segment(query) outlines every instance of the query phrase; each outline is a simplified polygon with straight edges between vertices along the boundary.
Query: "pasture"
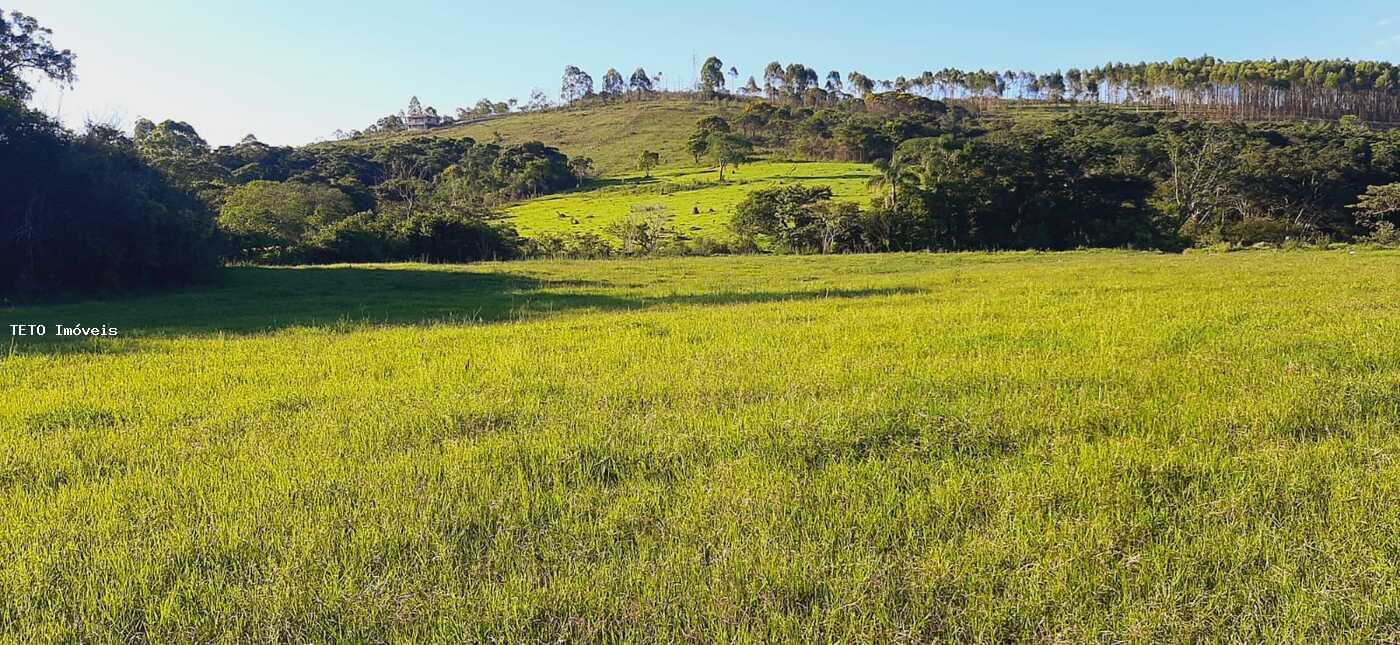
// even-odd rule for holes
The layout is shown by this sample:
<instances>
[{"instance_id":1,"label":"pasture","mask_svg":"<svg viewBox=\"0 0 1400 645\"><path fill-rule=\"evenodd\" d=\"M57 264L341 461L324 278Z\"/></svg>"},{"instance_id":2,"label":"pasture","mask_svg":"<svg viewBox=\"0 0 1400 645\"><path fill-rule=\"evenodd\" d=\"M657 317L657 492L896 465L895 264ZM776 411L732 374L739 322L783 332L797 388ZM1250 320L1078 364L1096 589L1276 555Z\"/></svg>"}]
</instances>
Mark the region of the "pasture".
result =
<instances>
[{"instance_id":1,"label":"pasture","mask_svg":"<svg viewBox=\"0 0 1400 645\"><path fill-rule=\"evenodd\" d=\"M589 233L606 234L609 224L631 217L636 209L659 206L674 217L671 224L684 236L723 239L731 237L728 226L737 206L749 192L784 184L796 184L831 187L835 199L866 204L875 194L867 185L876 172L869 164L837 162L787 162L766 160L726 169L725 181L720 183L716 168L696 167L654 171L649 178L638 172L596 181L581 190L530 200L509 208L507 212L522 235Z\"/></svg>"},{"instance_id":2,"label":"pasture","mask_svg":"<svg viewBox=\"0 0 1400 645\"><path fill-rule=\"evenodd\" d=\"M176 293L0 310L0 322L114 325L120 337L79 341L7 337L0 363L0 640L36 641L673 640L1388 640L1400 633L1400 254L1381 250L1166 254L1115 252L749 257L230 269L223 283Z\"/></svg>"}]
</instances>

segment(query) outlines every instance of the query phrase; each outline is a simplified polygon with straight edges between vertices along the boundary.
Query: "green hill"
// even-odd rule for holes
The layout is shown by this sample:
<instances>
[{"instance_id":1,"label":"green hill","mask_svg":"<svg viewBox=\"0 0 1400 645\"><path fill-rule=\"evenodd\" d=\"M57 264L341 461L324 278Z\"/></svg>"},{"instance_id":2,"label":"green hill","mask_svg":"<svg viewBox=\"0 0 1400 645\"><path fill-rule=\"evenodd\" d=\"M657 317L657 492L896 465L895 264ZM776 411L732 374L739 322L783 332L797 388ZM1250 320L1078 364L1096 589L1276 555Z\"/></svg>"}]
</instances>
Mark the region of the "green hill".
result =
<instances>
[{"instance_id":1,"label":"green hill","mask_svg":"<svg viewBox=\"0 0 1400 645\"><path fill-rule=\"evenodd\" d=\"M685 142L699 119L716 114L729 118L737 116L741 106L733 103L701 103L688 100L663 99L647 101L626 101L613 104L509 115L475 123L449 127L407 136L470 137L478 141L488 142L498 139L507 145L536 139L558 148L571 157L582 155L591 158L600 176L610 176L635 170L637 157L642 149L660 152L662 169L694 165L694 160L685 150Z\"/></svg>"},{"instance_id":2,"label":"green hill","mask_svg":"<svg viewBox=\"0 0 1400 645\"><path fill-rule=\"evenodd\" d=\"M372 137L358 141L362 146L415 137L468 137L483 142L497 141L508 145L537 139L570 155L591 157L599 178L580 190L528 200L507 208L521 233L528 237L544 234L607 233L608 224L623 219L640 206L662 206L675 216L674 224L684 235L728 238L727 225L735 206L752 190L790 183L831 187L837 199L865 203L873 193L866 186L875 171L866 163L792 161L780 153L763 153L764 159L739 167L721 184L713 168L696 162L684 147L698 120L713 115L736 119L741 103L659 99L516 114L419 133ZM636 159L642 150L658 151L662 164L646 179L636 168Z\"/></svg>"}]
</instances>

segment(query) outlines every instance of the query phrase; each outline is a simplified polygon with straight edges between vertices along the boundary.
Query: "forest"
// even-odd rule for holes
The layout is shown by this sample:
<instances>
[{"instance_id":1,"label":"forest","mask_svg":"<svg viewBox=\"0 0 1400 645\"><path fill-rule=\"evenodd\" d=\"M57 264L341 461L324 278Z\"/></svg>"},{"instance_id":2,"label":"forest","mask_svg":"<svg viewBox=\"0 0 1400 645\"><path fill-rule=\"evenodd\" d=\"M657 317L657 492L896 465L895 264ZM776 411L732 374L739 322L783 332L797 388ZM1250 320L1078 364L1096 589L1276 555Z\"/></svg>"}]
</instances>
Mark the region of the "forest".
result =
<instances>
[{"instance_id":1,"label":"forest","mask_svg":"<svg viewBox=\"0 0 1400 645\"><path fill-rule=\"evenodd\" d=\"M704 117L684 137L696 164L713 164L723 184L726 169L761 157L870 163L878 170L868 203L836 202L822 186L788 186L752 192L738 209L724 239L692 240L663 221L631 221L600 240L522 239L502 210L521 201L614 180L596 177L591 160L533 140L509 145L463 137L401 136L405 121L393 115L341 142L297 147L265 145L251 135L234 145L212 147L187 122L138 120L130 133L96 122L75 133L24 103L33 94L25 73L72 84L77 57L52 45L49 31L27 16L12 12L3 25L7 67L0 72L0 167L13 185L0 199L0 287L17 296L63 291L131 289L200 279L227 263L291 264L410 260L456 262L538 255L657 253L772 252L810 253L1101 248L1179 250L1194 245L1354 241L1395 243L1400 215L1400 132L1377 126L1399 96L1395 68L1387 63L1320 61L1221 62L1208 57L1157 64L1115 65L1047 74L944 71L878 82L858 72L820 74L805 65L772 63L738 88L738 71L711 56L687 100L735 104L738 115ZM597 92L590 74L568 65L562 78L560 107L538 95L524 109L568 109L592 103L656 98L658 79L639 68L627 78L610 69ZM988 103L1007 97L1089 104L1049 119L1023 118ZM460 116L510 112L516 101L486 102ZM1213 112L1124 109L1124 105L1208 106ZM638 149L638 171L656 165L655 152ZM426 114L415 98L409 111Z\"/></svg>"}]
</instances>

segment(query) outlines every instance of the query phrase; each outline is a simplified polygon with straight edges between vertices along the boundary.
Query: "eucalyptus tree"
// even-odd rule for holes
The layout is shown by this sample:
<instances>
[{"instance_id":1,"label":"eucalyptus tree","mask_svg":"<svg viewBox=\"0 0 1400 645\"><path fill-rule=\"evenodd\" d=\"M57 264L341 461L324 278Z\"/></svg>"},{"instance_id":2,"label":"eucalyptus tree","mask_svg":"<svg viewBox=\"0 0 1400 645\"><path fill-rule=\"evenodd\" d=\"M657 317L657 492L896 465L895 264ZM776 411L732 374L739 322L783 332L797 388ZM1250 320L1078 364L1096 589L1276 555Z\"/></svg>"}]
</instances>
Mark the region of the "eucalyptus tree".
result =
<instances>
[{"instance_id":1,"label":"eucalyptus tree","mask_svg":"<svg viewBox=\"0 0 1400 645\"><path fill-rule=\"evenodd\" d=\"M569 65L564 68L561 86L560 99L570 104L592 95L594 83L591 76L576 66Z\"/></svg>"},{"instance_id":2,"label":"eucalyptus tree","mask_svg":"<svg viewBox=\"0 0 1400 645\"><path fill-rule=\"evenodd\" d=\"M840 72L836 70L832 70L827 73L825 89L832 94L838 94L844 92L844 88Z\"/></svg>"},{"instance_id":3,"label":"eucalyptus tree","mask_svg":"<svg viewBox=\"0 0 1400 645\"><path fill-rule=\"evenodd\" d=\"M620 73L614 68L609 68L602 79L602 94L611 99L621 96L626 91L626 84Z\"/></svg>"},{"instance_id":4,"label":"eucalyptus tree","mask_svg":"<svg viewBox=\"0 0 1400 645\"><path fill-rule=\"evenodd\" d=\"M725 78L722 60L710 55L700 67L700 84L706 96L713 96L723 91L725 86Z\"/></svg>"},{"instance_id":5,"label":"eucalyptus tree","mask_svg":"<svg viewBox=\"0 0 1400 645\"><path fill-rule=\"evenodd\" d=\"M853 89L859 92L862 97L873 93L875 82L867 76L857 71L850 71L847 76L847 80Z\"/></svg>"},{"instance_id":6,"label":"eucalyptus tree","mask_svg":"<svg viewBox=\"0 0 1400 645\"><path fill-rule=\"evenodd\" d=\"M776 98L779 91L783 88L786 78L784 69L782 65L779 61L772 61L765 67L763 75L764 81L764 90L767 96L771 99Z\"/></svg>"},{"instance_id":7,"label":"eucalyptus tree","mask_svg":"<svg viewBox=\"0 0 1400 645\"><path fill-rule=\"evenodd\" d=\"M638 67L631 75L628 83L628 87L631 92L638 96L649 93L653 90L653 81L642 67Z\"/></svg>"}]
</instances>

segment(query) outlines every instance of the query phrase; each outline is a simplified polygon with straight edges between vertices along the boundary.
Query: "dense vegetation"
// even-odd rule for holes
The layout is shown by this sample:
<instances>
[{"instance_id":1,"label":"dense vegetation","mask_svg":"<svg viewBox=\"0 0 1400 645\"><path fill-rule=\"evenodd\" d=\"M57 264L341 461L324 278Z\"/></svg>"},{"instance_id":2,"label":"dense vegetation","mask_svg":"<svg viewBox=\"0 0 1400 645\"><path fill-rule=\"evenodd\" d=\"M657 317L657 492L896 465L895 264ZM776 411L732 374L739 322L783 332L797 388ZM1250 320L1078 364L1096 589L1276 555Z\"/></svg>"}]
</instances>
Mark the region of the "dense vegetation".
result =
<instances>
[{"instance_id":1,"label":"dense vegetation","mask_svg":"<svg viewBox=\"0 0 1400 645\"><path fill-rule=\"evenodd\" d=\"M608 177L601 180L586 147L575 146L572 156L532 138L477 140L458 128L449 136L389 136L407 128L426 129L445 120L417 102L350 142L300 147L267 146L250 135L236 145L213 148L187 123L139 121L130 137L99 124L73 134L22 107L31 90L21 71L73 83L74 56L51 45L46 29L16 13L4 23L6 58L28 66L0 68L5 90L3 155L21 189L5 195L0 285L8 291L117 288L176 282L199 276L220 260L283 263L416 260L457 262L534 255L585 255L767 251L822 252L1110 247L1176 249L1195 244L1368 239L1388 243L1396 239L1396 213L1387 200L1400 180L1400 134L1370 128L1351 115L1340 123L1215 123L1158 111L1086 110L1049 120L1009 118L970 99L1049 92L1054 100L1090 100L1128 86L1134 98L1219 89L1227 83L1264 83L1271 91L1394 92L1394 69L1384 64L1280 61L1232 64L1209 59L1077 70L1055 77L946 70L885 83L858 74L828 73L824 88L816 71L801 64L769 64L761 89L753 81L737 89L737 70L707 58L694 93L694 119L606 146ZM694 216L703 202L722 201L725 229L704 238L676 225L673 199L626 203L627 213L595 228L523 239L510 216L534 198L572 190L571 204L596 198L594 190L624 187L638 195L676 188L651 176L658 167L675 167L677 159L715 170L708 191L743 185L740 199L687 198ZM843 187L809 182L775 186L751 182L741 169L755 161L783 159L872 164L874 199L835 199ZM561 84L561 101L582 110L656 97L659 80L638 69L628 78L610 69L597 92L590 74L570 65ZM460 115L464 121L509 114L513 103L493 101ZM582 213L554 212L572 224L595 215L587 204ZM552 107L538 96L524 106L535 113ZM636 132L635 121L608 132ZM624 163L642 176L619 173Z\"/></svg>"},{"instance_id":2,"label":"dense vegetation","mask_svg":"<svg viewBox=\"0 0 1400 645\"><path fill-rule=\"evenodd\" d=\"M9 98L0 97L0 175L5 183L0 198L0 293L28 294L52 290L118 289L155 285L174 285L211 274L217 263L213 220L204 204L144 162L127 136L108 128L93 127L80 136L65 131L47 117L27 109Z\"/></svg>"},{"instance_id":3,"label":"dense vegetation","mask_svg":"<svg viewBox=\"0 0 1400 645\"><path fill-rule=\"evenodd\" d=\"M149 297L0 312L0 327L18 321L107 321L123 336L96 340L22 339L0 362L0 638L21 641L949 641L1382 642L1400 630L1400 435L1400 309L1396 309L1400 256L1392 251L1223 253L897 254L285 268L235 267L223 285Z\"/></svg>"}]
</instances>

